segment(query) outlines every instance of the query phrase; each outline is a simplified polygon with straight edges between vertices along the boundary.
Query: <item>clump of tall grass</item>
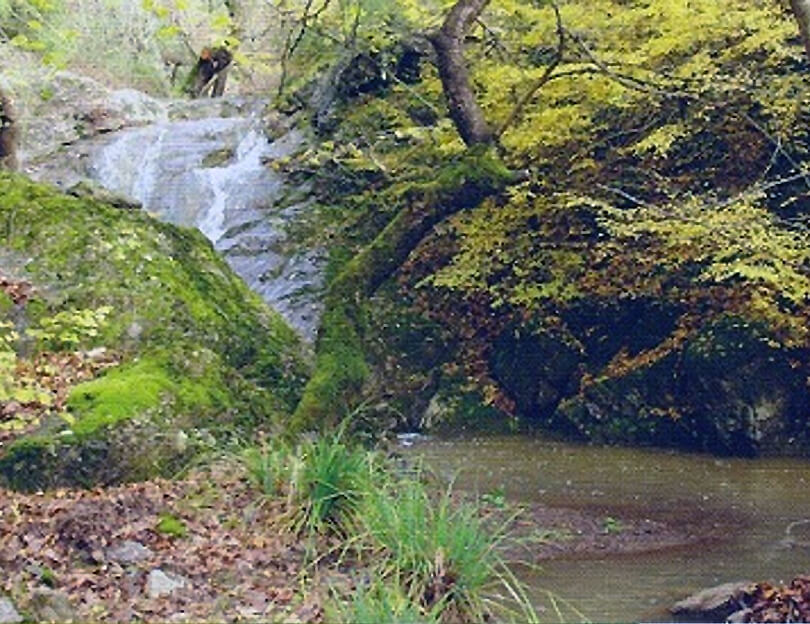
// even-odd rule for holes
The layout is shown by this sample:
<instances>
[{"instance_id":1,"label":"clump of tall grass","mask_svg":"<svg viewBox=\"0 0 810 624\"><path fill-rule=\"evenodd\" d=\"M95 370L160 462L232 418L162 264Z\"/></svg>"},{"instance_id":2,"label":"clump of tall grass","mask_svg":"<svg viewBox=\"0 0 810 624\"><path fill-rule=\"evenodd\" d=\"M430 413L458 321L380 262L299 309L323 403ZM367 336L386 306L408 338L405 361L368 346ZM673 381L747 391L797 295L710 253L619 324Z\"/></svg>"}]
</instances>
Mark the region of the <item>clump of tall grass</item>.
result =
<instances>
[{"instance_id":1,"label":"clump of tall grass","mask_svg":"<svg viewBox=\"0 0 810 624\"><path fill-rule=\"evenodd\" d=\"M440 615L438 609L426 611L412 601L399 584L376 579L369 587L359 587L347 601L338 600L328 606L326 611L327 621L334 622L350 622L356 624L440 624Z\"/></svg>"},{"instance_id":2,"label":"clump of tall grass","mask_svg":"<svg viewBox=\"0 0 810 624\"><path fill-rule=\"evenodd\" d=\"M340 433L294 444L279 440L244 454L249 473L265 495L284 498L291 529L297 532L339 534L360 562L368 565L375 583L358 591L347 604L336 607L339 621L382 622L483 621L507 601L522 608L519 618L525 622L537 619L520 586L499 555L496 547L506 537L505 522L500 529L487 526L476 504L455 501L450 488L439 494L431 492L420 470L405 476L385 467L378 454L344 440ZM497 589L507 592L505 600L492 598Z\"/></svg>"},{"instance_id":3,"label":"clump of tall grass","mask_svg":"<svg viewBox=\"0 0 810 624\"><path fill-rule=\"evenodd\" d=\"M455 501L450 487L438 495L431 494L418 473L415 478L386 482L381 489L363 499L362 516L368 547L373 551L379 577L397 580L411 600L425 611L438 610L444 620L482 621L500 606L490 596L498 588L506 590L512 603L524 607L521 618L531 621L534 614L517 581L508 570L496 547L506 538L506 523L498 527L486 526L480 510L474 503Z\"/></svg>"},{"instance_id":4,"label":"clump of tall grass","mask_svg":"<svg viewBox=\"0 0 810 624\"><path fill-rule=\"evenodd\" d=\"M283 440L276 440L260 448L245 451L245 462L249 473L264 494L274 497L282 496L286 499L287 517L290 528L296 532L322 533L329 532L346 536L352 531L360 502L378 472L378 463L376 454L344 441L342 433L333 436L305 440L295 445Z\"/></svg>"}]
</instances>

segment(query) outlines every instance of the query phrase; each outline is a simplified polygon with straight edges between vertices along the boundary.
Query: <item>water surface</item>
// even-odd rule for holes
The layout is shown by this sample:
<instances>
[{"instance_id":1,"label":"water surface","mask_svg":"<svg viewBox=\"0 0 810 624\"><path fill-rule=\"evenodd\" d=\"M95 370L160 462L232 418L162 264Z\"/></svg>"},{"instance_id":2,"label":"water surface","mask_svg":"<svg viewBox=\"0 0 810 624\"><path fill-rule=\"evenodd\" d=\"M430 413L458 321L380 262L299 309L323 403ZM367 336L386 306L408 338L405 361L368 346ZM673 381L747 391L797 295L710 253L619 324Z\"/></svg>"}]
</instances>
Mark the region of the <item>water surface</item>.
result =
<instances>
[{"instance_id":1,"label":"water surface","mask_svg":"<svg viewBox=\"0 0 810 624\"><path fill-rule=\"evenodd\" d=\"M509 502L592 508L600 511L681 522L686 517L704 521L707 526L718 526L721 539L670 550L640 554L590 556L542 562L542 571L521 571L521 575L532 587L532 596L537 605L548 609L542 616L549 621L558 621L544 592L548 590L569 601L592 621L672 621L666 610L674 602L699 589L729 581L752 580L786 581L797 575L810 572L810 549L786 544L786 529L791 523L810 518L810 462L797 459L729 459L667 451L587 446L529 437L489 437L458 440L420 440L407 451L424 457L428 465L447 478L454 478L461 489L482 494L502 488ZM792 535L810 541L807 526L793 528ZM565 620L575 619L569 610Z\"/></svg>"}]
</instances>

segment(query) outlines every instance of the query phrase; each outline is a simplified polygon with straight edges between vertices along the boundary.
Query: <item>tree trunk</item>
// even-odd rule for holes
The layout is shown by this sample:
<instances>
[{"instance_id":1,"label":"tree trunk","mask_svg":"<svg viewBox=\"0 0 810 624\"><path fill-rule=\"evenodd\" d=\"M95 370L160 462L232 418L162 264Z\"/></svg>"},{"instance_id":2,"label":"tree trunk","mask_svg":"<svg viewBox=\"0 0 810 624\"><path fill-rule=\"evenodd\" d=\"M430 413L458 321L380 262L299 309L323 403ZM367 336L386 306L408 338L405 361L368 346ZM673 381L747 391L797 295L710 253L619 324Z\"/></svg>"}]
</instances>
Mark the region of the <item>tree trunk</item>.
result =
<instances>
[{"instance_id":1,"label":"tree trunk","mask_svg":"<svg viewBox=\"0 0 810 624\"><path fill-rule=\"evenodd\" d=\"M18 137L18 129L16 125L16 117L10 99L0 90L0 169L4 168L12 170L18 170L18 164L16 152Z\"/></svg>"},{"instance_id":2,"label":"tree trunk","mask_svg":"<svg viewBox=\"0 0 810 624\"><path fill-rule=\"evenodd\" d=\"M790 4L795 17L798 23L802 40L809 60L810 58L810 0L791 0Z\"/></svg>"},{"instance_id":3,"label":"tree trunk","mask_svg":"<svg viewBox=\"0 0 810 624\"><path fill-rule=\"evenodd\" d=\"M350 261L332 283L325 298L325 308L317 341L315 370L305 389L288 428L291 433L334 426L358 404L361 391L370 371L365 359L364 331L367 301L380 285L396 271L433 226L455 212L475 207L485 198L499 193L516 179L489 147L479 146L469 150L459 159L443 167L432 181L417 185L404 185L409 189L396 199L404 206L388 225L367 248Z\"/></svg>"},{"instance_id":4,"label":"tree trunk","mask_svg":"<svg viewBox=\"0 0 810 624\"><path fill-rule=\"evenodd\" d=\"M439 31L431 34L429 38L436 52L438 69L443 88L448 104L450 116L465 144L470 145L491 143L494 139L494 134L483 114L472 88L466 62L464 56L464 42L466 35L473 23L491 0L459 0L448 14L443 25Z\"/></svg>"}]
</instances>

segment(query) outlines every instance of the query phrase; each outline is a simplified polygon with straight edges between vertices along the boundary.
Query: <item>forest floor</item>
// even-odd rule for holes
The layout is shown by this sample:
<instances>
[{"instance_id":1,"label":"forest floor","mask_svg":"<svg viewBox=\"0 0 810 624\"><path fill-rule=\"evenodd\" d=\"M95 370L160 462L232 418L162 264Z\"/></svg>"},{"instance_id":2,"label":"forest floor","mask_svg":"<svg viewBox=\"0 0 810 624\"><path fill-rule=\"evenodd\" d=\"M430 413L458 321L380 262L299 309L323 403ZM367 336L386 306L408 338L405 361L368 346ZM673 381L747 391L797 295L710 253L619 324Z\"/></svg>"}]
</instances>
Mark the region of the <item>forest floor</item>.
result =
<instances>
[{"instance_id":1,"label":"forest floor","mask_svg":"<svg viewBox=\"0 0 810 624\"><path fill-rule=\"evenodd\" d=\"M55 612L57 619L96 621L323 621L330 594L348 595L363 576L362 568L337 563L337 555L318 558L299 539L283 530L283 503L259 496L238 462L225 462L194 472L178 481L159 480L92 490L59 490L46 493L24 494L0 490L0 591L11 597L18 610L42 621ZM688 545L720 537L710 523L667 522L598 510L536 506L522 510L508 526L516 538L504 541L506 558L543 560L557 557L619 555ZM343 553L340 541L324 539L314 547L320 553ZM509 506L500 509L484 506L481 511L498 519L513 513ZM59 616L60 600L68 615Z\"/></svg>"},{"instance_id":2,"label":"forest floor","mask_svg":"<svg viewBox=\"0 0 810 624\"><path fill-rule=\"evenodd\" d=\"M321 621L329 588L348 584L348 577L332 570L326 577L307 564L307 552L298 540L279 529L280 505L262 501L238 467L228 463L197 472L179 481L158 480L86 491L60 490L43 494L22 494L0 490L0 567L3 571L0 591L10 596L19 610L45 620L32 596L52 589L68 600L76 621L289 621Z\"/></svg>"}]
</instances>

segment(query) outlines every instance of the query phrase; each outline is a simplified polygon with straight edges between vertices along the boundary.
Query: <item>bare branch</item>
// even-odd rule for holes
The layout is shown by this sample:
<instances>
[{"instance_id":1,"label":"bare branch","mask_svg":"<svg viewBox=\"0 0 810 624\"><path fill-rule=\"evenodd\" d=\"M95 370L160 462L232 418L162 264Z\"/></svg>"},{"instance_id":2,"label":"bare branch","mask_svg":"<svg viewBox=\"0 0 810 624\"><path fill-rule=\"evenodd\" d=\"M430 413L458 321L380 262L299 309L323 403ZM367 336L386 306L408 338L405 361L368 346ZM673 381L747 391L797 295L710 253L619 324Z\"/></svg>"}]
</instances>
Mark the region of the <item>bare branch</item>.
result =
<instances>
[{"instance_id":1,"label":"bare branch","mask_svg":"<svg viewBox=\"0 0 810 624\"><path fill-rule=\"evenodd\" d=\"M556 3L552 2L551 5L555 13L557 30L558 42L557 47L553 61L549 64L542 75L530 88L516 104L507 118L496 132L496 136L500 138L506 130L516 122L529 102L534 98L538 91L552 79L554 71L556 70L562 60L565 44L565 33L559 8Z\"/></svg>"}]
</instances>

